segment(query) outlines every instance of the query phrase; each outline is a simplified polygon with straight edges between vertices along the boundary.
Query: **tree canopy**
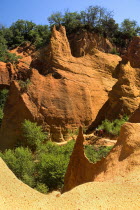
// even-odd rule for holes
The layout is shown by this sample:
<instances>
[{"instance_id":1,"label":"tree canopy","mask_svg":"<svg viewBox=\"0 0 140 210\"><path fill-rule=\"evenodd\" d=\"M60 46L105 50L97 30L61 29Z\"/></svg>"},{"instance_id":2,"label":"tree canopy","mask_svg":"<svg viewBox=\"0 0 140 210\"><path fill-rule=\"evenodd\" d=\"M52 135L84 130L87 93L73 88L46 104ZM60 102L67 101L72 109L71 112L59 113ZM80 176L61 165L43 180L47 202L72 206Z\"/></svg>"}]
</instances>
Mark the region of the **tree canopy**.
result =
<instances>
[{"instance_id":1,"label":"tree canopy","mask_svg":"<svg viewBox=\"0 0 140 210\"><path fill-rule=\"evenodd\" d=\"M32 44L37 48L39 48L49 43L50 38L51 34L51 30L54 24L58 27L62 24L66 27L67 34L75 33L82 29L83 30L87 30L91 32L98 33L102 36L106 37L112 41L117 47L126 47L126 46L132 38L140 33L140 28L135 20L126 19L121 23L120 27L116 22L113 17L113 12L108 10L105 8L98 6L90 6L83 11L77 12L71 12L67 10L63 13L58 11L49 16L48 19L49 25L37 25L31 21L23 20L18 20L12 24L9 28L3 27L5 26L0 25L0 61L8 62L13 60L13 62L19 60L15 56L10 54L8 50L16 47L27 41L28 41Z\"/></svg>"}]
</instances>

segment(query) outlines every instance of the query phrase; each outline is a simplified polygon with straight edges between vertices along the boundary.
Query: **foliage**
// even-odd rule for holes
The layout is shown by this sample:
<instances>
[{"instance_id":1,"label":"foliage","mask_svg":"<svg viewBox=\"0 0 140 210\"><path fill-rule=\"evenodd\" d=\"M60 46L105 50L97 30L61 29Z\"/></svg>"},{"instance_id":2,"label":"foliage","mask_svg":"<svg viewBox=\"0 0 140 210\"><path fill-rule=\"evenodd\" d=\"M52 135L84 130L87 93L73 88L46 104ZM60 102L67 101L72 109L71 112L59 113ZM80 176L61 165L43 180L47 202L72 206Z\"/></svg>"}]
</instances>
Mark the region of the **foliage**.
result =
<instances>
[{"instance_id":1,"label":"foliage","mask_svg":"<svg viewBox=\"0 0 140 210\"><path fill-rule=\"evenodd\" d=\"M1 125L4 113L3 112L4 107L8 94L9 91L6 89L4 89L0 91L0 125Z\"/></svg>"},{"instance_id":2,"label":"foliage","mask_svg":"<svg viewBox=\"0 0 140 210\"><path fill-rule=\"evenodd\" d=\"M68 10L65 11L64 14L58 11L53 13L48 17L48 21L50 25L37 25L31 21L23 20L20 19L13 23L9 28L5 28L4 26L0 26L0 60L5 62L7 60L11 60L11 62L17 62L17 59L13 58L14 55L10 55L7 49L12 49L20 45L26 41L31 42L36 48L40 48L44 45L49 43L51 34L51 29L53 25L60 26L60 24L64 25L68 34L79 31L80 29L98 33L103 36L108 38L115 44L119 47L127 47L129 41L136 35L140 33L140 28L135 20L126 19L122 22L120 28L113 18L113 12L106 9L106 8L96 5L92 5L82 11L78 12L71 12Z\"/></svg>"},{"instance_id":3,"label":"foliage","mask_svg":"<svg viewBox=\"0 0 140 210\"><path fill-rule=\"evenodd\" d=\"M0 107L3 108L4 108L4 107L7 97L9 91L6 89L4 89L0 91Z\"/></svg>"},{"instance_id":4,"label":"foliage","mask_svg":"<svg viewBox=\"0 0 140 210\"><path fill-rule=\"evenodd\" d=\"M111 134L115 136L118 136L120 132L121 127L127 120L128 122L128 116L124 116L123 118L114 120L115 121L110 121L106 119L107 120L102 121L102 124L98 126L99 131L101 129L102 129L104 130L106 134Z\"/></svg>"},{"instance_id":5,"label":"foliage","mask_svg":"<svg viewBox=\"0 0 140 210\"><path fill-rule=\"evenodd\" d=\"M28 79L24 81L22 80L18 80L19 85L20 85L21 90L22 94L23 92L27 92L27 89L30 84L31 83L29 79Z\"/></svg>"},{"instance_id":6,"label":"foliage","mask_svg":"<svg viewBox=\"0 0 140 210\"><path fill-rule=\"evenodd\" d=\"M116 49L117 48L113 48L110 53L113 54L119 55L119 54Z\"/></svg>"},{"instance_id":7,"label":"foliage","mask_svg":"<svg viewBox=\"0 0 140 210\"><path fill-rule=\"evenodd\" d=\"M34 183L35 179L34 174L35 168L35 164L32 159L32 152L27 148L20 147L13 150L7 150L2 154L1 152L0 155L7 164L9 168L13 171L16 176L25 183L31 186L32 187L34 187Z\"/></svg>"},{"instance_id":8,"label":"foliage","mask_svg":"<svg viewBox=\"0 0 140 210\"><path fill-rule=\"evenodd\" d=\"M25 141L27 144L28 145L31 147L35 147L35 148L41 144L39 143L43 143L44 140L47 139L47 133L44 133L41 126L38 126L37 123L30 122L29 120L24 120L23 125L22 123L22 128L23 134Z\"/></svg>"},{"instance_id":9,"label":"foliage","mask_svg":"<svg viewBox=\"0 0 140 210\"><path fill-rule=\"evenodd\" d=\"M66 144L67 145L59 146L54 143L50 141L48 141L44 144L40 145L41 146L37 148L36 155L36 159L38 160L36 165L38 173L38 175L37 182L41 183L40 182L45 184L49 189L50 190L54 190L62 188L64 181L64 177L69 161L70 156L72 152L74 144L74 141L71 141Z\"/></svg>"},{"instance_id":10,"label":"foliage","mask_svg":"<svg viewBox=\"0 0 140 210\"><path fill-rule=\"evenodd\" d=\"M35 188L36 190L42 193L47 194L49 192L49 188L43 183L37 183L37 184Z\"/></svg>"},{"instance_id":11,"label":"foliage","mask_svg":"<svg viewBox=\"0 0 140 210\"><path fill-rule=\"evenodd\" d=\"M50 24L51 25L55 25L53 24L58 25L62 24L63 18L63 16L61 12L57 12L53 13L49 18L48 16L48 20Z\"/></svg>"},{"instance_id":12,"label":"foliage","mask_svg":"<svg viewBox=\"0 0 140 210\"><path fill-rule=\"evenodd\" d=\"M38 49L38 47L42 47L43 45L48 43L50 38L50 31L48 26L46 25L37 25L34 23L30 21L20 20L18 20L12 24L9 28L1 27L0 30L0 43L6 47L6 49L12 49L20 45L26 41L28 41L35 45Z\"/></svg>"},{"instance_id":13,"label":"foliage","mask_svg":"<svg viewBox=\"0 0 140 210\"><path fill-rule=\"evenodd\" d=\"M140 27L138 26L136 21L135 20L131 21L130 19L124 19L124 20L121 24L121 28L120 29L122 32L126 34L126 37L127 35L129 39L130 38L137 35L137 34L140 30Z\"/></svg>"},{"instance_id":14,"label":"foliage","mask_svg":"<svg viewBox=\"0 0 140 210\"><path fill-rule=\"evenodd\" d=\"M65 173L69 162L71 153L72 153L75 142L75 140L70 141L65 145L60 146L50 141L43 142L46 136L42 131L41 127L36 125L36 123L32 123L26 119L23 124L23 134L27 141L32 145L37 145L36 150L33 152L28 148L19 147L13 150L7 150L3 153L0 153L1 158L2 157L9 167L15 174L15 175L25 183L43 193L46 193L53 190L57 190L62 188L63 186ZM94 148L91 146L86 146L85 150L86 154L90 161L95 162L99 160L107 154L110 149L106 147Z\"/></svg>"},{"instance_id":15,"label":"foliage","mask_svg":"<svg viewBox=\"0 0 140 210\"><path fill-rule=\"evenodd\" d=\"M3 110L4 109L0 108L0 126L2 122L2 120L4 115Z\"/></svg>"},{"instance_id":16,"label":"foliage","mask_svg":"<svg viewBox=\"0 0 140 210\"><path fill-rule=\"evenodd\" d=\"M77 128L75 129L68 129L68 135L73 138L75 135L77 136L79 132L79 129Z\"/></svg>"},{"instance_id":17,"label":"foliage","mask_svg":"<svg viewBox=\"0 0 140 210\"><path fill-rule=\"evenodd\" d=\"M21 56L18 56L14 53L12 53L8 52L7 46L4 44L0 43L0 61L8 63L9 62L13 63L17 63L19 61L17 60L21 58Z\"/></svg>"},{"instance_id":18,"label":"foliage","mask_svg":"<svg viewBox=\"0 0 140 210\"><path fill-rule=\"evenodd\" d=\"M108 156L107 155L113 147L112 146L108 147L104 146L96 147L89 145L88 144L85 148L85 152L86 156L89 160L90 161L94 163L95 163L100 160L104 157Z\"/></svg>"}]
</instances>

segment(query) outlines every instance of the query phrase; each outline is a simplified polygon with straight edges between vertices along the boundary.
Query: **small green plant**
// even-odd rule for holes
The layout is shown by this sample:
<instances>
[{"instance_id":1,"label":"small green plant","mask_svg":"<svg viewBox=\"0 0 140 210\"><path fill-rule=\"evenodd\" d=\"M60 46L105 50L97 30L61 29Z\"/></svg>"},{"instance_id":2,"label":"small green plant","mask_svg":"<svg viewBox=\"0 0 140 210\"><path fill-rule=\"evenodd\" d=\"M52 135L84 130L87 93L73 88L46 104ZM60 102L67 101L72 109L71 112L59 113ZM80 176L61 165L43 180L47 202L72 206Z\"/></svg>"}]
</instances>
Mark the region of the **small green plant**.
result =
<instances>
[{"instance_id":1,"label":"small green plant","mask_svg":"<svg viewBox=\"0 0 140 210\"><path fill-rule=\"evenodd\" d=\"M5 46L0 45L0 61L7 63L9 62L15 64L13 63L18 63L18 60L22 58L21 56L18 56L14 53L12 53L8 52L8 51Z\"/></svg>"},{"instance_id":2,"label":"small green plant","mask_svg":"<svg viewBox=\"0 0 140 210\"><path fill-rule=\"evenodd\" d=\"M0 107L3 108L4 108L5 103L8 95L9 90L5 89L4 89L0 91Z\"/></svg>"},{"instance_id":3,"label":"small green plant","mask_svg":"<svg viewBox=\"0 0 140 210\"><path fill-rule=\"evenodd\" d=\"M21 90L22 93L27 92L28 87L31 83L31 82L28 78L26 81L20 80L18 80Z\"/></svg>"},{"instance_id":4,"label":"small green plant","mask_svg":"<svg viewBox=\"0 0 140 210\"><path fill-rule=\"evenodd\" d=\"M42 193L47 194L49 192L49 188L43 183L37 183L37 184L35 188L36 190Z\"/></svg>"},{"instance_id":5,"label":"small green plant","mask_svg":"<svg viewBox=\"0 0 140 210\"><path fill-rule=\"evenodd\" d=\"M8 94L9 91L6 89L4 89L0 91L0 125L1 125L4 114L3 111L4 107Z\"/></svg>"},{"instance_id":6,"label":"small green plant","mask_svg":"<svg viewBox=\"0 0 140 210\"><path fill-rule=\"evenodd\" d=\"M3 110L4 109L0 108L0 126L2 122L2 120L4 115Z\"/></svg>"},{"instance_id":7,"label":"small green plant","mask_svg":"<svg viewBox=\"0 0 140 210\"><path fill-rule=\"evenodd\" d=\"M98 130L102 130L101 129L105 131L106 134L110 134L114 136L118 136L120 132L121 126L129 119L128 116L125 115L125 116L120 119L117 119L113 121L110 121L106 119L107 120L102 121L102 124L98 126Z\"/></svg>"},{"instance_id":8,"label":"small green plant","mask_svg":"<svg viewBox=\"0 0 140 210\"><path fill-rule=\"evenodd\" d=\"M87 145L85 148L85 152L86 156L89 160L91 162L95 163L100 160L104 157L108 156L107 155L113 147L112 146L106 147L108 146L102 146L98 147L98 148L91 145Z\"/></svg>"},{"instance_id":9,"label":"small green plant","mask_svg":"<svg viewBox=\"0 0 140 210\"><path fill-rule=\"evenodd\" d=\"M72 137L76 135L77 137L79 130L78 128L74 129L68 129L68 134L71 138Z\"/></svg>"},{"instance_id":10,"label":"small green plant","mask_svg":"<svg viewBox=\"0 0 140 210\"><path fill-rule=\"evenodd\" d=\"M117 52L116 48L113 48L110 52L111 54L120 55L119 52Z\"/></svg>"}]
</instances>

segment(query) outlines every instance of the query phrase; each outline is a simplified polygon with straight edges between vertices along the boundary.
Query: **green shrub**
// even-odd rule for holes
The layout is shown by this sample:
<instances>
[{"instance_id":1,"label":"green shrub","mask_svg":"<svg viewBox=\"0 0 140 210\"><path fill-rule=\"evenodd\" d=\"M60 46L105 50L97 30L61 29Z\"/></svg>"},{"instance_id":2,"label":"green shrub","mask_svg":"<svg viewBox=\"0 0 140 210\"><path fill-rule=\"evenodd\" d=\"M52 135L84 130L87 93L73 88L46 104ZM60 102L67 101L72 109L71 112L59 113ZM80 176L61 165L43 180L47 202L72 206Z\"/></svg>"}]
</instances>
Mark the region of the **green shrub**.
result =
<instances>
[{"instance_id":1,"label":"green shrub","mask_svg":"<svg viewBox=\"0 0 140 210\"><path fill-rule=\"evenodd\" d=\"M38 172L38 177L40 182L43 183L48 186L49 190L60 189L63 185L65 172L68 165L69 160L62 154L47 154L43 153L39 155Z\"/></svg>"},{"instance_id":2,"label":"green shrub","mask_svg":"<svg viewBox=\"0 0 140 210\"><path fill-rule=\"evenodd\" d=\"M106 134L110 134L116 136L118 136L120 132L121 126L129 119L128 116L124 116L123 118L114 120L115 121L110 121L106 119L107 120L102 121L102 124L98 126L99 131L101 129L102 129L104 130Z\"/></svg>"},{"instance_id":3,"label":"green shrub","mask_svg":"<svg viewBox=\"0 0 140 210\"><path fill-rule=\"evenodd\" d=\"M49 192L49 188L43 183L37 183L37 184L35 188L36 190L42 193L47 194Z\"/></svg>"},{"instance_id":4,"label":"green shrub","mask_svg":"<svg viewBox=\"0 0 140 210\"><path fill-rule=\"evenodd\" d=\"M37 123L31 122L28 120L24 120L24 121L22 125L23 136L25 140L25 141L27 144L28 145L31 147L35 147L35 148L39 146L41 142L42 143L46 138L47 140L47 133L44 133L41 126L38 126Z\"/></svg>"},{"instance_id":5,"label":"green shrub","mask_svg":"<svg viewBox=\"0 0 140 210\"><path fill-rule=\"evenodd\" d=\"M35 164L33 160L32 152L27 148L20 147L13 150L7 150L2 154L1 152L0 155L7 164L8 166L13 172L16 176L26 184L27 184L32 187L34 187L35 183L35 179L34 175L35 169Z\"/></svg>"},{"instance_id":6,"label":"green shrub","mask_svg":"<svg viewBox=\"0 0 140 210\"><path fill-rule=\"evenodd\" d=\"M97 148L93 146L89 145L88 144L85 148L85 152L86 156L89 160L91 162L95 163L100 160L104 157L108 156L107 155L113 147L112 146L106 147L108 146L101 146Z\"/></svg>"},{"instance_id":7,"label":"green shrub","mask_svg":"<svg viewBox=\"0 0 140 210\"><path fill-rule=\"evenodd\" d=\"M117 52L116 48L113 48L110 53L112 54L119 55L121 55Z\"/></svg>"},{"instance_id":8,"label":"green shrub","mask_svg":"<svg viewBox=\"0 0 140 210\"><path fill-rule=\"evenodd\" d=\"M3 109L7 98L8 94L9 91L6 89L4 89L0 91L0 107Z\"/></svg>"},{"instance_id":9,"label":"green shrub","mask_svg":"<svg viewBox=\"0 0 140 210\"><path fill-rule=\"evenodd\" d=\"M64 178L73 149L75 142L74 140L69 141L67 144L59 146L53 142L49 141L44 142L44 139L49 138L43 132L41 126L37 126L37 124L29 121L26 119L22 125L23 127L23 133L26 140L31 147L35 147L34 153L29 148L19 147L13 150L7 150L3 153L0 153L0 157L2 157L9 167L15 174L15 175L25 183L43 193L46 193L53 190L60 190L63 186L64 182ZM85 146L85 152L90 161L95 162L99 161L101 158L106 156L109 151L110 151L111 147L105 147L95 148L92 146Z\"/></svg>"},{"instance_id":10,"label":"green shrub","mask_svg":"<svg viewBox=\"0 0 140 210\"><path fill-rule=\"evenodd\" d=\"M7 46L6 43L0 43L0 61L7 63L9 62L13 63L17 63L18 61L21 57L22 56L18 56L14 53L12 53L8 52ZM0 36L0 40L1 42L1 38Z\"/></svg>"},{"instance_id":11,"label":"green shrub","mask_svg":"<svg viewBox=\"0 0 140 210\"><path fill-rule=\"evenodd\" d=\"M39 153L37 150L37 155L36 157L38 161L37 165L38 177L38 182L45 183L46 186L48 186L49 190L54 190L62 188L64 182L64 178L67 167L69 162L70 156L73 150L74 145L74 141L69 141L66 145L60 146L59 146L54 143L50 141L49 141L45 143L47 144L41 145L42 147L43 148L39 150Z\"/></svg>"},{"instance_id":12,"label":"green shrub","mask_svg":"<svg viewBox=\"0 0 140 210\"><path fill-rule=\"evenodd\" d=\"M4 113L3 114L3 110L4 109L0 108L0 125L1 125Z\"/></svg>"},{"instance_id":13,"label":"green shrub","mask_svg":"<svg viewBox=\"0 0 140 210\"><path fill-rule=\"evenodd\" d=\"M4 89L0 91L0 127L1 125L4 114L3 111L4 107L8 94L9 91L6 89Z\"/></svg>"},{"instance_id":14,"label":"green shrub","mask_svg":"<svg viewBox=\"0 0 140 210\"><path fill-rule=\"evenodd\" d=\"M20 86L21 89L20 89L22 93L27 92L28 87L31 83L29 79L25 80L27 81L19 80L18 81L18 82Z\"/></svg>"},{"instance_id":15,"label":"green shrub","mask_svg":"<svg viewBox=\"0 0 140 210\"><path fill-rule=\"evenodd\" d=\"M76 135L78 135L79 129L78 128L76 129L68 129L68 134L71 138L72 137Z\"/></svg>"}]
</instances>

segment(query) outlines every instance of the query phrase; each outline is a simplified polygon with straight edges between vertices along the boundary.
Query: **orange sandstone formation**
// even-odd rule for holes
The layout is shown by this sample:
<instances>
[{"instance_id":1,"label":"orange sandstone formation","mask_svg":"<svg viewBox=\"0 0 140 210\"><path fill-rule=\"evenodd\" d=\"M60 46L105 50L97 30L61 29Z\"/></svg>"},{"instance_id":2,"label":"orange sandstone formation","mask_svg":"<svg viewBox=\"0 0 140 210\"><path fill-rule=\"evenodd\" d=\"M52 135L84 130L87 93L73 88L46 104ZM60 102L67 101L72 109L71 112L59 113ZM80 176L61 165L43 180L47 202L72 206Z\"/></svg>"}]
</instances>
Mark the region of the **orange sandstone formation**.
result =
<instances>
[{"instance_id":1,"label":"orange sandstone formation","mask_svg":"<svg viewBox=\"0 0 140 210\"><path fill-rule=\"evenodd\" d=\"M18 82L14 81L10 89L10 92L4 112L4 116L0 136L0 149L5 149L13 146L21 137L21 124L25 118L33 121L37 121L38 123L43 125L44 130L49 130L52 138L55 141L62 141L66 139L66 135L69 129L76 127L80 124L87 126L91 123L104 103L108 98L108 93L116 81L116 79L112 78L112 74L117 65L120 60L119 56L104 53L97 50L93 50L92 54L84 56L85 57L76 58L72 56L70 46L66 34L65 28L61 26L59 32L54 28L52 33L52 37L49 46L33 54L33 59L30 65L31 69L24 70L29 74L30 82L27 88L27 91L23 93L20 89ZM20 62L17 66L21 66ZM21 107L23 108L21 112Z\"/></svg>"},{"instance_id":2,"label":"orange sandstone formation","mask_svg":"<svg viewBox=\"0 0 140 210\"><path fill-rule=\"evenodd\" d=\"M89 32L87 31L80 30L78 33L73 33L68 36L69 41L70 43L72 55L75 57L79 57L83 56L87 54L91 54L93 53L93 49L97 49L103 52L109 53L116 47L112 45L109 40L98 34Z\"/></svg>"},{"instance_id":3,"label":"orange sandstone formation","mask_svg":"<svg viewBox=\"0 0 140 210\"><path fill-rule=\"evenodd\" d=\"M81 128L80 128L78 137L77 138L73 152L71 156L68 168L65 177L64 187L63 192L69 191L70 190L78 185L88 182L95 181L99 181L101 182L110 180L112 181L117 180L118 177L123 177L128 175L130 171L136 170L134 169L140 170L140 161L139 157L140 153L140 143L139 139L140 133L140 124L126 123L122 126L120 135L116 144L108 156L95 164L89 162L87 158L86 158L84 154L83 143L84 140Z\"/></svg>"},{"instance_id":4,"label":"orange sandstone formation","mask_svg":"<svg viewBox=\"0 0 140 210\"><path fill-rule=\"evenodd\" d=\"M9 69L12 69L7 67L10 65L5 64L7 63L1 62L0 63L0 89L7 87L9 87L10 83L10 80Z\"/></svg>"},{"instance_id":5,"label":"orange sandstone formation","mask_svg":"<svg viewBox=\"0 0 140 210\"><path fill-rule=\"evenodd\" d=\"M118 80L109 93L109 98L99 111L97 116L96 117L96 118L89 127L87 132L91 132L105 119L113 120L119 117L121 117L125 114L126 115L131 116L134 111L139 107L140 101L140 66L138 57L139 55L139 47L140 37L134 37L128 48L128 52L127 54L123 56L123 59L119 64L116 69L114 73L114 76L119 79Z\"/></svg>"}]
</instances>

